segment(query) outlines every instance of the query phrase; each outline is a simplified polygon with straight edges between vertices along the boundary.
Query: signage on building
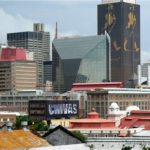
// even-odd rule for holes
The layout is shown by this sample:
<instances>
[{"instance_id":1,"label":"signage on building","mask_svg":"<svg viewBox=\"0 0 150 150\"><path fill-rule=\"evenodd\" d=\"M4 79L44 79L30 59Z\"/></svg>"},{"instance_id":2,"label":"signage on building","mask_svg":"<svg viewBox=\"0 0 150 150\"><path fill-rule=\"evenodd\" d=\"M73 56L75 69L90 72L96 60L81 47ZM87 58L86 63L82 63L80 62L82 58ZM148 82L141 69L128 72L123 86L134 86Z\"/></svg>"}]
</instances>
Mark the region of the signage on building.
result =
<instances>
[{"instance_id":1,"label":"signage on building","mask_svg":"<svg viewBox=\"0 0 150 150\"><path fill-rule=\"evenodd\" d=\"M64 100L60 101L52 100L49 101L45 100L41 101L37 100L31 100L33 101L29 101L29 114L30 118L34 121L48 120L54 118L60 118L64 117L65 118L69 118L74 116L78 116L79 112L79 101L75 100L70 100L68 101Z\"/></svg>"},{"instance_id":2,"label":"signage on building","mask_svg":"<svg viewBox=\"0 0 150 150\"><path fill-rule=\"evenodd\" d=\"M59 118L63 117L67 117L76 116L79 114L79 102L77 101L49 101L47 106L48 108L47 107L48 113L47 111L48 118L55 118L59 117Z\"/></svg>"}]
</instances>

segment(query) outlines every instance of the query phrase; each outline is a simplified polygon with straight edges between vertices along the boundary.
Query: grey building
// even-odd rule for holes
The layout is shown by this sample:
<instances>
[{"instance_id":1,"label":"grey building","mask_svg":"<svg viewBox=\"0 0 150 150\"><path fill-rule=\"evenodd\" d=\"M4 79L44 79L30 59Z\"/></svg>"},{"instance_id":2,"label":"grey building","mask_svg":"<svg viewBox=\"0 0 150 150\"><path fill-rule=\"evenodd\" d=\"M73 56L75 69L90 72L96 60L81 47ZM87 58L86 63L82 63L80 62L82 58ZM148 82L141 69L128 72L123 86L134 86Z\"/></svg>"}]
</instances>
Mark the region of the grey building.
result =
<instances>
[{"instance_id":1,"label":"grey building","mask_svg":"<svg viewBox=\"0 0 150 150\"><path fill-rule=\"evenodd\" d=\"M46 83L46 81L52 81L52 61L44 61L43 64L44 65L43 69L44 79L44 83Z\"/></svg>"},{"instance_id":2,"label":"grey building","mask_svg":"<svg viewBox=\"0 0 150 150\"><path fill-rule=\"evenodd\" d=\"M8 33L7 36L7 42L9 46L22 47L26 49L29 51L34 52L34 58L37 63L37 85L40 86L43 82L43 61L49 61L50 59L50 36L49 32L45 32L44 29L44 25L42 24L34 24L34 31L21 32L15 33Z\"/></svg>"},{"instance_id":3,"label":"grey building","mask_svg":"<svg viewBox=\"0 0 150 150\"><path fill-rule=\"evenodd\" d=\"M141 65L141 75L142 77L146 77L147 79L148 75L148 68L150 65L150 61L148 61L144 63Z\"/></svg>"},{"instance_id":4,"label":"grey building","mask_svg":"<svg viewBox=\"0 0 150 150\"><path fill-rule=\"evenodd\" d=\"M47 133L43 136L48 142L49 143L55 146L62 145L78 144L84 143L84 141L82 141L78 138L70 131L63 127L59 125L60 126L58 126Z\"/></svg>"},{"instance_id":5,"label":"grey building","mask_svg":"<svg viewBox=\"0 0 150 150\"><path fill-rule=\"evenodd\" d=\"M103 35L98 36L81 37L75 38L62 39L54 40L53 43L52 47L53 57L53 89L55 92L59 92L61 93L70 90L73 83L82 83L99 82L108 81L111 79L109 75L110 75L109 45L108 43L107 36Z\"/></svg>"}]
</instances>

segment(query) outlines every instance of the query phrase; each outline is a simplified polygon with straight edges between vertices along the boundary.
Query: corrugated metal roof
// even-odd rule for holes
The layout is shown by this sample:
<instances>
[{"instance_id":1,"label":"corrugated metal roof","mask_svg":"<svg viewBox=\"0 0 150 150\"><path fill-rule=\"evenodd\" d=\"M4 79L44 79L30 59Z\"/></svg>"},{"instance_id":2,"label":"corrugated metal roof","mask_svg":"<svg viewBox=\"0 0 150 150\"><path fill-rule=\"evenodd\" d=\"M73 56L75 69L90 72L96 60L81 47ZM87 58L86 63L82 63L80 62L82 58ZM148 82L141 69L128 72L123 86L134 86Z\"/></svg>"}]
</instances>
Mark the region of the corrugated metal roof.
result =
<instances>
[{"instance_id":1,"label":"corrugated metal roof","mask_svg":"<svg viewBox=\"0 0 150 150\"><path fill-rule=\"evenodd\" d=\"M50 144L45 140L41 138L29 131L19 130L14 130L10 131L0 131L0 149L14 150L15 149L26 149L30 148L39 147L50 146Z\"/></svg>"}]
</instances>

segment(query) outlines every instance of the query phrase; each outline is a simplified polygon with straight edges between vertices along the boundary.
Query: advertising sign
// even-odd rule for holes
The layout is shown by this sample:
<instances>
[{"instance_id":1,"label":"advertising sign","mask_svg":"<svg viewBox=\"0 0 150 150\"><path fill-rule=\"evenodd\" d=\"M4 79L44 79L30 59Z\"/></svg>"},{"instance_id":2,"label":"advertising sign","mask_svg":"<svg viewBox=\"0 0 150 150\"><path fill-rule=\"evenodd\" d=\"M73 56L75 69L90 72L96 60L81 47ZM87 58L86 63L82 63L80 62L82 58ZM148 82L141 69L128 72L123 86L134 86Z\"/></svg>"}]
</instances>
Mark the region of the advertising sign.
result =
<instances>
[{"instance_id":1,"label":"advertising sign","mask_svg":"<svg viewBox=\"0 0 150 150\"><path fill-rule=\"evenodd\" d=\"M58 118L65 117L78 116L79 112L79 101L48 101L47 108L47 118Z\"/></svg>"}]
</instances>

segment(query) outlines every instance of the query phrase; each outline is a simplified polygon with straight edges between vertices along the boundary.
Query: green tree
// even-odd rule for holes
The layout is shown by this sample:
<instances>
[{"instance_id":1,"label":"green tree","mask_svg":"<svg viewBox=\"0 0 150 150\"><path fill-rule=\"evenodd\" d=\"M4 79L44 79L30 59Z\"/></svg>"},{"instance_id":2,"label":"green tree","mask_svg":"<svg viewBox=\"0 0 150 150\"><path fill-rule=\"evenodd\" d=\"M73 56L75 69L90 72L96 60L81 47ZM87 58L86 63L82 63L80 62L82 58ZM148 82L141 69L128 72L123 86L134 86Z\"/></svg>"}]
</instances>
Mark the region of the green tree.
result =
<instances>
[{"instance_id":1,"label":"green tree","mask_svg":"<svg viewBox=\"0 0 150 150\"><path fill-rule=\"evenodd\" d=\"M32 125L29 126L29 129L33 131L48 131L49 127L45 122L39 122L37 123L36 123Z\"/></svg>"},{"instance_id":2,"label":"green tree","mask_svg":"<svg viewBox=\"0 0 150 150\"><path fill-rule=\"evenodd\" d=\"M21 127L21 122L23 121L27 121L29 125L30 123L31 125L31 120L27 117L29 116L17 116L16 119L16 123L14 125L15 130L16 129L20 129Z\"/></svg>"},{"instance_id":3,"label":"green tree","mask_svg":"<svg viewBox=\"0 0 150 150\"><path fill-rule=\"evenodd\" d=\"M72 134L73 132L74 136L81 140L81 141L86 142L87 138L79 131L73 131Z\"/></svg>"},{"instance_id":4,"label":"green tree","mask_svg":"<svg viewBox=\"0 0 150 150\"><path fill-rule=\"evenodd\" d=\"M121 150L131 150L133 148L130 146L124 146L124 144Z\"/></svg>"},{"instance_id":5,"label":"green tree","mask_svg":"<svg viewBox=\"0 0 150 150\"><path fill-rule=\"evenodd\" d=\"M147 147L145 146L141 149L144 150L150 150L150 147Z\"/></svg>"}]
</instances>

